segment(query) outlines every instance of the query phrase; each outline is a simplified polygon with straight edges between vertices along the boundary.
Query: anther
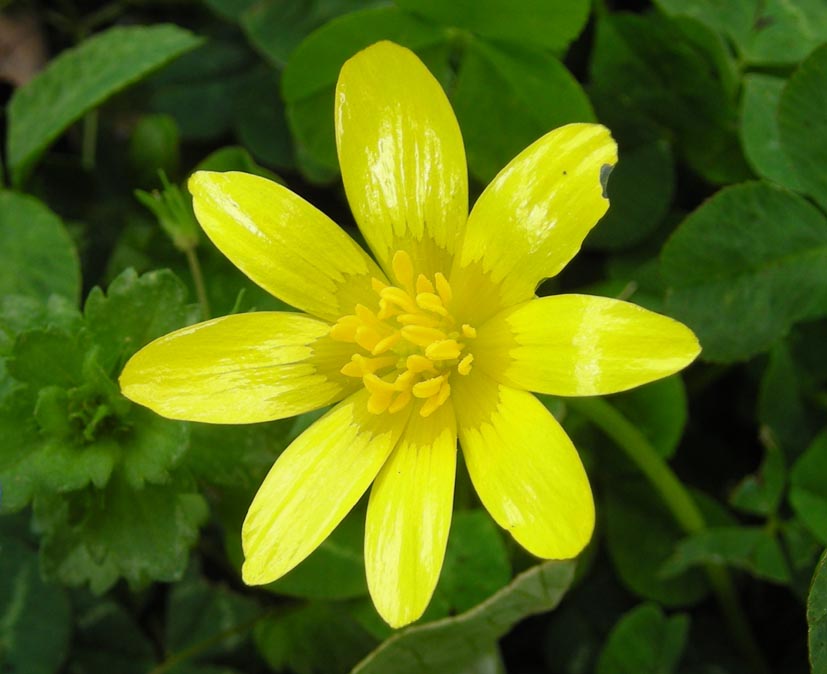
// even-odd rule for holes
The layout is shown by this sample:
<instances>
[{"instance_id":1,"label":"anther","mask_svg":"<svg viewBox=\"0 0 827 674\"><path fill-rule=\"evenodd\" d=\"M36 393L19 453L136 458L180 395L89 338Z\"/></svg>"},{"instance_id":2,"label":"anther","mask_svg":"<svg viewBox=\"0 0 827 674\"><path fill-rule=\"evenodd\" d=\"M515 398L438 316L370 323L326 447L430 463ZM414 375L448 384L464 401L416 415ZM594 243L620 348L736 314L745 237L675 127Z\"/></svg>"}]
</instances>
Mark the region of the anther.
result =
<instances>
[{"instance_id":1,"label":"anther","mask_svg":"<svg viewBox=\"0 0 827 674\"><path fill-rule=\"evenodd\" d=\"M444 380L444 376L441 375L436 377L419 382L412 387L412 392L415 397L423 399L436 395L439 391Z\"/></svg>"},{"instance_id":2,"label":"anther","mask_svg":"<svg viewBox=\"0 0 827 674\"><path fill-rule=\"evenodd\" d=\"M447 339L433 342L426 347L425 353L426 357L432 360L450 360L458 358L461 352L461 347L454 339Z\"/></svg>"},{"instance_id":3,"label":"anther","mask_svg":"<svg viewBox=\"0 0 827 674\"><path fill-rule=\"evenodd\" d=\"M413 265L410 257L407 252L401 250L397 250L392 259L392 266L395 278L403 287L410 288L413 281Z\"/></svg>"},{"instance_id":4,"label":"anther","mask_svg":"<svg viewBox=\"0 0 827 674\"><path fill-rule=\"evenodd\" d=\"M452 297L452 291L449 283L445 276L440 272L435 273L435 279L436 289L444 305L450 304Z\"/></svg>"},{"instance_id":5,"label":"anther","mask_svg":"<svg viewBox=\"0 0 827 674\"><path fill-rule=\"evenodd\" d=\"M407 325L402 328L401 331L403 337L414 344L422 347L426 347L435 341L445 340L447 336L444 332L438 329L419 325Z\"/></svg>"},{"instance_id":6,"label":"anther","mask_svg":"<svg viewBox=\"0 0 827 674\"><path fill-rule=\"evenodd\" d=\"M457 366L457 371L459 374L464 376L470 373L473 360L474 359L472 354L467 354L459 363Z\"/></svg>"}]
</instances>

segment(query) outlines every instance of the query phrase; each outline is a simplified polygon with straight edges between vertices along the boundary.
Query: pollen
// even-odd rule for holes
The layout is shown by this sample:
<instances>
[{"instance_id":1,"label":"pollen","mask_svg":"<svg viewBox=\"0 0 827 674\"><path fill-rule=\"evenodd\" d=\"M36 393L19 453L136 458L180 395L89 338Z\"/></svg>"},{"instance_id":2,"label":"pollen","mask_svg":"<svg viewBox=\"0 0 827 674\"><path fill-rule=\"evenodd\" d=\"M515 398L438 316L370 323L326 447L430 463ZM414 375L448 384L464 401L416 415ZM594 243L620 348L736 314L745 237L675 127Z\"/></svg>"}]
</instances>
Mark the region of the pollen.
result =
<instances>
[{"instance_id":1,"label":"pollen","mask_svg":"<svg viewBox=\"0 0 827 674\"><path fill-rule=\"evenodd\" d=\"M422 417L429 417L450 398L452 377L469 375L474 358L468 345L476 336L476 331L469 323L458 325L451 312L453 296L450 284L444 274L438 272L431 278L416 272L408 252L397 250L392 259L393 283L388 284L379 279L372 279L372 287L377 297L375 308L359 304L354 307L353 313L342 317L331 328L330 335L335 340L353 344L356 349L347 363L339 371L346 376L360 379L369 393L368 411L374 414L396 413L414 404Z\"/></svg>"}]
</instances>

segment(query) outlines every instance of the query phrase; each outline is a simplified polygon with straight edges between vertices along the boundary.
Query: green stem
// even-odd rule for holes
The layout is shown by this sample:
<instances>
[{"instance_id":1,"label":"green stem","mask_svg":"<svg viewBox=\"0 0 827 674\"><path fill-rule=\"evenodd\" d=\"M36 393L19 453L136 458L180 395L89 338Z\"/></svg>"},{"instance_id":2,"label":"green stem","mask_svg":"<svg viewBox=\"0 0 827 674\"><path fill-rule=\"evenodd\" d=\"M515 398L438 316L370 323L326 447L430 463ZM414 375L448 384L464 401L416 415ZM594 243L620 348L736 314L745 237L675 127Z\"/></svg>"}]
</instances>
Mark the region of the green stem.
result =
<instances>
[{"instance_id":1,"label":"green stem","mask_svg":"<svg viewBox=\"0 0 827 674\"><path fill-rule=\"evenodd\" d=\"M571 398L566 400L568 406L588 418L616 443L637 466L657 491L682 529L690 535L706 528L703 515L687 489L644 435L627 419L610 404L601 398ZM734 639L756 674L769 674L770 670L766 663L739 602L731 576L725 567L715 564L705 564L705 570L720 607Z\"/></svg>"},{"instance_id":2,"label":"green stem","mask_svg":"<svg viewBox=\"0 0 827 674\"><path fill-rule=\"evenodd\" d=\"M201 309L203 321L210 318L211 312L204 282L203 276L197 254L194 246L189 246L184 249L195 288L198 301Z\"/></svg>"},{"instance_id":3,"label":"green stem","mask_svg":"<svg viewBox=\"0 0 827 674\"><path fill-rule=\"evenodd\" d=\"M86 114L83 119L82 135L81 164L84 169L91 170L95 168L95 159L97 139L98 123L98 113L97 109L93 109Z\"/></svg>"}]
</instances>

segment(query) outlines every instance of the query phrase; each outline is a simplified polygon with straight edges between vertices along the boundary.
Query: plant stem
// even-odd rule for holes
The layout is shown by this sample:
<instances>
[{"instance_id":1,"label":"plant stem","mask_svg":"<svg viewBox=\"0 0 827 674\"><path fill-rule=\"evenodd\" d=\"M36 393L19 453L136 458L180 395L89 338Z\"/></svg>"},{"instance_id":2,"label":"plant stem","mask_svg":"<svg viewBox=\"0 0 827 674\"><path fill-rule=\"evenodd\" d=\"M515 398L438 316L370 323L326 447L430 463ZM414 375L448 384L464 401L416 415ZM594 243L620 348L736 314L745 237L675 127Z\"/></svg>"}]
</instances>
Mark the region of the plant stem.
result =
<instances>
[{"instance_id":1,"label":"plant stem","mask_svg":"<svg viewBox=\"0 0 827 674\"><path fill-rule=\"evenodd\" d=\"M184 249L195 288L198 301L201 308L202 316L203 320L209 320L211 313L210 308L200 264L194 246L189 246Z\"/></svg>"},{"instance_id":2,"label":"plant stem","mask_svg":"<svg viewBox=\"0 0 827 674\"><path fill-rule=\"evenodd\" d=\"M687 489L644 435L612 405L600 398L571 398L566 400L568 406L589 419L620 447L646 477L659 494L682 529L690 535L706 528L703 515ZM732 635L755 674L769 674L770 670L766 663L739 602L733 581L727 569L719 564L705 564L705 571Z\"/></svg>"},{"instance_id":3,"label":"plant stem","mask_svg":"<svg viewBox=\"0 0 827 674\"><path fill-rule=\"evenodd\" d=\"M98 110L94 109L85 114L83 119L82 134L81 163L82 167L87 170L92 170L95 166L95 158L97 141L98 123Z\"/></svg>"}]
</instances>

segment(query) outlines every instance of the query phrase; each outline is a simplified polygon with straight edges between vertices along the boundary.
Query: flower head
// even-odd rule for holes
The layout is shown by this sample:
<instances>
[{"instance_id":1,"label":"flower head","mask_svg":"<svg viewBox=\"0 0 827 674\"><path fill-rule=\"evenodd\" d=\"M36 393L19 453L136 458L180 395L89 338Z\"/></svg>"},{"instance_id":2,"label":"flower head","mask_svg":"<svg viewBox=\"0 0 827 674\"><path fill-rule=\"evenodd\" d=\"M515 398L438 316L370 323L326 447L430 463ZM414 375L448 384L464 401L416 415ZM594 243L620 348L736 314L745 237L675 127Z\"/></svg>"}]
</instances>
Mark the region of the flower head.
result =
<instances>
[{"instance_id":1,"label":"flower head","mask_svg":"<svg viewBox=\"0 0 827 674\"><path fill-rule=\"evenodd\" d=\"M614 393L672 374L689 364L700 351L695 336L683 324L625 302L580 294L535 298L537 284L562 270L609 205L604 193L605 173L616 163L616 146L603 126L575 123L550 132L517 156L487 187L469 215L465 155L457 120L439 84L410 50L383 41L355 55L343 66L336 89L335 122L337 147L346 194L357 223L372 252L373 259L321 212L281 185L247 174L198 172L189 180L196 216L208 236L250 279L305 313L265 312L227 316L180 330L150 343L129 361L120 379L124 395L170 418L219 423L246 423L278 419L336 404L280 455L250 506L243 528L244 580L252 584L272 582L298 564L324 540L370 487L364 555L369 589L379 613L394 627L416 620L428 605L441 569L451 517L458 439L475 489L491 516L531 553L551 560L576 556L591 539L595 510L588 480L575 448L559 424L531 392L576 396Z\"/></svg>"}]
</instances>

